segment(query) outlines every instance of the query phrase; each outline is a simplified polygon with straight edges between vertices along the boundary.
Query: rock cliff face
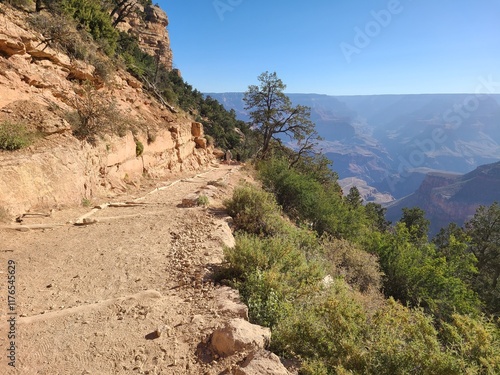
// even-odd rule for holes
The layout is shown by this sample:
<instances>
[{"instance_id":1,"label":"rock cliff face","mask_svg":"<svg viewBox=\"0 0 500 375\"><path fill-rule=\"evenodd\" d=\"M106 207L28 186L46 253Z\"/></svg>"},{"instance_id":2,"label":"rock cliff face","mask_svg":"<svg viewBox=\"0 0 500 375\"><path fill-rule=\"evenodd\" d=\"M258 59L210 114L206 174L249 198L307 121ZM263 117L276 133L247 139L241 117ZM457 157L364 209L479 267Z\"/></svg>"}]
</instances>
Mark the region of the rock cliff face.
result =
<instances>
[{"instance_id":1,"label":"rock cliff face","mask_svg":"<svg viewBox=\"0 0 500 375\"><path fill-rule=\"evenodd\" d=\"M152 56L158 58L159 62L166 66L170 70L172 69L173 55L170 45L170 41L168 32L166 28L169 22L166 14L160 7L151 5L144 7L140 5L136 5L138 11L132 13L122 22L118 25L120 30L127 32L135 36L139 39L139 43L142 50Z\"/></svg>"},{"instance_id":2,"label":"rock cliff face","mask_svg":"<svg viewBox=\"0 0 500 375\"><path fill-rule=\"evenodd\" d=\"M500 201L500 162L481 166L467 174L463 175L444 173L429 173L416 192L389 205L387 215L389 220L396 221L401 217L402 207L412 207L417 206L423 209L426 213L427 218L431 221L431 234L435 234L443 227L452 222L462 225L473 216L480 205L490 206L494 201Z\"/></svg>"},{"instance_id":3,"label":"rock cliff face","mask_svg":"<svg viewBox=\"0 0 500 375\"><path fill-rule=\"evenodd\" d=\"M72 59L46 44L44 36L26 26L26 15L7 6L0 5L0 126L6 122L25 126L38 136L36 141L26 149L15 151L0 151L0 209L14 215L38 208L50 208L60 205L78 204L101 194L109 194L111 190L124 190L127 183L137 184L143 176L160 177L179 171L195 170L210 163L213 158L212 150L206 145L201 124L194 122L185 113L174 113L142 89L141 83L124 71L116 70L110 75L108 84L97 84L94 94L113 102L119 114L115 121L133 121L137 126L123 130L119 136L112 133L99 137L94 145L75 138L70 125L66 119L68 114L75 113L75 99L79 98L83 80L95 81L94 66ZM159 8L152 7L151 18L156 25L166 25L166 16ZM164 56L167 65L171 60L171 51ZM154 28L147 25L146 29L155 34Z\"/></svg>"}]
</instances>

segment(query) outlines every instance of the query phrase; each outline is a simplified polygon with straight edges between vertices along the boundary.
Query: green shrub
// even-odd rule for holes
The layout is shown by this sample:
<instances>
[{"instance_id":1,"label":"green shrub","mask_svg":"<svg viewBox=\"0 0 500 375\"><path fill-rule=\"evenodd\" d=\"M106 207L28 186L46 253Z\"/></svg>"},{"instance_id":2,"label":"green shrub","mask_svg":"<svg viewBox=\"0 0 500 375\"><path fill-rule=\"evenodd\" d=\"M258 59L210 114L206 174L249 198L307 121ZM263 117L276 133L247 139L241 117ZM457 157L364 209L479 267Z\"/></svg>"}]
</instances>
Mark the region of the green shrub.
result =
<instances>
[{"instance_id":1,"label":"green shrub","mask_svg":"<svg viewBox=\"0 0 500 375\"><path fill-rule=\"evenodd\" d=\"M101 46L108 55L113 55L117 47L118 33L112 24L112 20L107 9L103 7L99 1L95 0L64 0L59 4L62 10L73 18L88 31Z\"/></svg>"},{"instance_id":2,"label":"green shrub","mask_svg":"<svg viewBox=\"0 0 500 375\"><path fill-rule=\"evenodd\" d=\"M291 304L299 297L319 290L323 272L314 260L307 260L301 245L307 247L308 241L304 241L304 234L264 238L249 234L239 234L236 238L236 244L234 248L226 248L224 252L227 263L224 272L225 277L233 280L239 289L243 299L249 305L249 313L252 320L262 325L273 327L287 312L291 308Z\"/></svg>"},{"instance_id":3,"label":"green shrub","mask_svg":"<svg viewBox=\"0 0 500 375\"><path fill-rule=\"evenodd\" d=\"M355 238L360 230L363 222L359 212L354 210L349 210L338 193L335 183L320 182L309 175L298 171L288 166L288 162L284 159L273 159L259 165L259 175L263 182L265 188L274 193L277 201L288 215L297 222L310 226L320 234L327 233L337 238Z\"/></svg>"},{"instance_id":4,"label":"green shrub","mask_svg":"<svg viewBox=\"0 0 500 375\"><path fill-rule=\"evenodd\" d=\"M383 273L381 272L377 257L359 248L346 240L340 240L325 238L322 242L323 257L327 263L328 270L336 277L342 277L351 286L362 292L367 292L369 289L378 290L382 287L382 277Z\"/></svg>"},{"instance_id":5,"label":"green shrub","mask_svg":"<svg viewBox=\"0 0 500 375\"><path fill-rule=\"evenodd\" d=\"M25 125L21 123L14 123L7 121L3 121L5 122L0 123L0 149L3 150L12 151L20 149L29 146L32 142L33 138L31 133L27 129Z\"/></svg>"},{"instance_id":6,"label":"green shrub","mask_svg":"<svg viewBox=\"0 0 500 375\"><path fill-rule=\"evenodd\" d=\"M302 375L328 375L332 373L328 371L327 365L321 360L319 359L310 359L308 358L303 360L301 364L300 373ZM343 375L345 374L338 371L337 370L337 374ZM345 373L348 374L350 373Z\"/></svg>"},{"instance_id":7,"label":"green shrub","mask_svg":"<svg viewBox=\"0 0 500 375\"><path fill-rule=\"evenodd\" d=\"M90 199L86 198L82 198L82 199L81 203L83 207L87 207L87 208L92 206L92 201Z\"/></svg>"},{"instance_id":8,"label":"green shrub","mask_svg":"<svg viewBox=\"0 0 500 375\"><path fill-rule=\"evenodd\" d=\"M363 370L363 358L365 354L364 343L364 333L366 329L366 317L362 307L352 296L348 286L341 280L336 280L329 288L325 294L311 295L294 304L294 309L283 319L279 322L273 332L271 348L282 354L297 356L308 361L314 360L314 368L327 368L330 374L337 374L336 370L344 367L354 370ZM309 361L308 368L312 365ZM319 365L317 361L324 365Z\"/></svg>"},{"instance_id":9,"label":"green shrub","mask_svg":"<svg viewBox=\"0 0 500 375\"><path fill-rule=\"evenodd\" d=\"M257 270L248 274L246 280L240 284L239 290L243 300L249 309L249 317L252 322L264 326L272 328L292 309L292 296L288 294L283 285L279 271L273 269L264 271Z\"/></svg>"},{"instance_id":10,"label":"green shrub","mask_svg":"<svg viewBox=\"0 0 500 375\"><path fill-rule=\"evenodd\" d=\"M236 236L236 245L232 248L226 248L224 252L226 261L231 265L234 277L245 280L248 274L257 270L264 271L274 269L294 278L293 284L299 285L303 283L308 284L313 280L319 277L317 272L312 272L313 269L310 269L305 256L300 247L295 238L287 236L282 236L267 238L262 238L251 234L241 233Z\"/></svg>"},{"instance_id":11,"label":"green shrub","mask_svg":"<svg viewBox=\"0 0 500 375\"><path fill-rule=\"evenodd\" d=\"M437 331L434 327L432 318L421 310L416 310L405 307L390 298L385 307L378 311L372 319L367 331L367 344L368 354L365 359L366 373L371 374L391 375L396 374L459 375L457 361L450 352L444 351L438 339Z\"/></svg>"},{"instance_id":12,"label":"green shrub","mask_svg":"<svg viewBox=\"0 0 500 375\"><path fill-rule=\"evenodd\" d=\"M479 206L474 216L471 220L466 223L466 232L469 237L470 235L469 250L475 256L478 274L474 278L474 288L481 297L485 305L485 311L496 316L500 316L500 209L500 203L494 202L491 206Z\"/></svg>"},{"instance_id":13,"label":"green shrub","mask_svg":"<svg viewBox=\"0 0 500 375\"><path fill-rule=\"evenodd\" d=\"M243 230L247 232L262 235L270 235L278 233L283 224L283 220L280 215L281 210L274 199L272 195L250 185L245 185L234 189L233 197L225 202L226 207L229 215L233 217L235 226L237 230Z\"/></svg>"},{"instance_id":14,"label":"green shrub","mask_svg":"<svg viewBox=\"0 0 500 375\"><path fill-rule=\"evenodd\" d=\"M448 261L445 257L440 255L433 244L416 244L411 234L404 224L400 223L396 226L393 234L385 236L385 240L381 242L378 251L381 267L384 273L384 291L387 297L391 296L413 307L421 306L440 319L449 319L454 312L466 314L478 314L480 307L479 298L466 282L457 277L454 264Z\"/></svg>"},{"instance_id":15,"label":"green shrub","mask_svg":"<svg viewBox=\"0 0 500 375\"><path fill-rule=\"evenodd\" d=\"M136 156L138 157L142 155L144 151L144 146L142 142L138 140L136 140Z\"/></svg>"},{"instance_id":16,"label":"green shrub","mask_svg":"<svg viewBox=\"0 0 500 375\"><path fill-rule=\"evenodd\" d=\"M205 195L199 195L197 199L197 205L200 206L208 206L210 202L209 203L209 198Z\"/></svg>"},{"instance_id":17,"label":"green shrub","mask_svg":"<svg viewBox=\"0 0 500 375\"><path fill-rule=\"evenodd\" d=\"M475 318L463 315L453 314L451 322L443 324L441 334L442 338L448 349L458 357L460 368L460 373L469 374L500 374L500 333L497 325L493 322L483 317Z\"/></svg>"}]
</instances>

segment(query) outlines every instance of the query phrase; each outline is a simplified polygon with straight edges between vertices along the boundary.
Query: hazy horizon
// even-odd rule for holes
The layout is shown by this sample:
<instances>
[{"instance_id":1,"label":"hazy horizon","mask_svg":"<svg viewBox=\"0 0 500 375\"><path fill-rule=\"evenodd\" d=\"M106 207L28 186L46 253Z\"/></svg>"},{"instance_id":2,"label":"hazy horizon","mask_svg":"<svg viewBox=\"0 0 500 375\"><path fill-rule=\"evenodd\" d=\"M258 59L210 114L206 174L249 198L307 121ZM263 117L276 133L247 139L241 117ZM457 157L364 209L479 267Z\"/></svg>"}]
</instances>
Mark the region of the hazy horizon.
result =
<instances>
[{"instance_id":1,"label":"hazy horizon","mask_svg":"<svg viewBox=\"0 0 500 375\"><path fill-rule=\"evenodd\" d=\"M432 95L454 95L458 96L463 95L478 95L475 93L471 92L449 93L445 92L427 93L407 93L371 94L347 94L349 95L326 94L311 92L287 92L285 89L284 93L287 95L313 95L335 97L342 97L365 96L393 96ZM204 94L243 94L246 90L244 91L235 91L217 92L213 91L207 92L201 92ZM498 93L485 93L484 95L500 96L500 92Z\"/></svg>"}]
</instances>

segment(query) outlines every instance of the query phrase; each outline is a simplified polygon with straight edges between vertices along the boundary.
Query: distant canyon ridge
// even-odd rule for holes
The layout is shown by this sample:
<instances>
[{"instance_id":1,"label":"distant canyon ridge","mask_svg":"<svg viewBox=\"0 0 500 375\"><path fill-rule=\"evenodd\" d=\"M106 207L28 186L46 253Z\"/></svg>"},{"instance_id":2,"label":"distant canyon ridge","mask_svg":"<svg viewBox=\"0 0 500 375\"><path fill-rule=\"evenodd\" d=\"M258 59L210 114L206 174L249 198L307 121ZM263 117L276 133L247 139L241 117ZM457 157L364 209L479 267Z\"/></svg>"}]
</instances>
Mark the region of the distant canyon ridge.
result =
<instances>
[{"instance_id":1,"label":"distant canyon ridge","mask_svg":"<svg viewBox=\"0 0 500 375\"><path fill-rule=\"evenodd\" d=\"M313 94L287 94L294 103L309 106L311 110L311 120L315 122L317 131L323 139L318 147L333 163L332 167L339 175L341 185L347 190L352 186L357 186L365 200L395 206L399 209L403 198L413 195L413 199L406 201L425 209L433 200L431 196L422 195L431 184L436 189L441 183L450 185L450 178L435 178L443 175L459 177L473 171L478 167L500 161L500 94L436 94L402 95L333 96ZM498 195L489 194L486 200L481 197L481 187L469 182L466 192L460 192L461 201L471 203L467 208L453 206L456 210L447 208L446 215L436 214L441 220L435 219L434 228L447 220L462 224L478 204L488 204L491 200L500 199L500 189ZM240 119L249 121L248 113L244 108L243 93L209 93L208 95L218 100L228 109L234 109ZM439 205L443 207L454 198L449 193ZM389 209L392 220L401 213L393 209ZM496 170L496 168L484 168L482 172ZM497 183L500 188L500 181L488 179ZM414 197L418 191L418 200Z\"/></svg>"}]
</instances>

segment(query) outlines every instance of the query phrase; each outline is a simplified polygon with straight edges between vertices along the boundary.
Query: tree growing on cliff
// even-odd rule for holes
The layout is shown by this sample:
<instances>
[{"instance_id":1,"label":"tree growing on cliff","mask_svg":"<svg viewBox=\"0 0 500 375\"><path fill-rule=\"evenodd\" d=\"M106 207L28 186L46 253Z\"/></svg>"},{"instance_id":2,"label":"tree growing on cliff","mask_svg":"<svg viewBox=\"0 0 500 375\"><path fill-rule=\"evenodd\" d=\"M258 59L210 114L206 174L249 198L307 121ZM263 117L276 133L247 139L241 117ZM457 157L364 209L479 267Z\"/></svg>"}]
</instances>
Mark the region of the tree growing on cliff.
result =
<instances>
[{"instance_id":1,"label":"tree growing on cliff","mask_svg":"<svg viewBox=\"0 0 500 375\"><path fill-rule=\"evenodd\" d=\"M406 207L402 209L403 213L400 222L404 224L410 233L411 241L416 244L419 243L423 243L427 242L427 238L430 224L429 220L425 218L425 211L418 207L406 208Z\"/></svg>"},{"instance_id":2,"label":"tree growing on cliff","mask_svg":"<svg viewBox=\"0 0 500 375\"><path fill-rule=\"evenodd\" d=\"M110 6L112 9L110 16L113 20L113 27L117 27L118 24L125 21L125 19L133 13L137 4L135 0L114 0L110 2Z\"/></svg>"},{"instance_id":3,"label":"tree growing on cliff","mask_svg":"<svg viewBox=\"0 0 500 375\"><path fill-rule=\"evenodd\" d=\"M296 141L298 147L297 155L301 155L312 150L316 142L319 138L315 130L315 125L310 119L310 108L301 105L293 106L289 97L284 94L286 86L278 77L276 72L270 73L266 71L258 77L260 85L250 85L244 96L245 105L245 109L250 111L250 115L253 126L262 134L262 143L260 151L260 157L265 158L269 153L274 139L279 144L281 144L280 136L286 135L292 140Z\"/></svg>"},{"instance_id":4,"label":"tree growing on cliff","mask_svg":"<svg viewBox=\"0 0 500 375\"><path fill-rule=\"evenodd\" d=\"M486 310L490 313L500 316L500 205L496 202L488 207L484 206L480 206L471 220L466 223L467 233L471 238L470 249L477 259L477 265L479 273L475 281L475 287L478 292L486 304Z\"/></svg>"}]
</instances>

